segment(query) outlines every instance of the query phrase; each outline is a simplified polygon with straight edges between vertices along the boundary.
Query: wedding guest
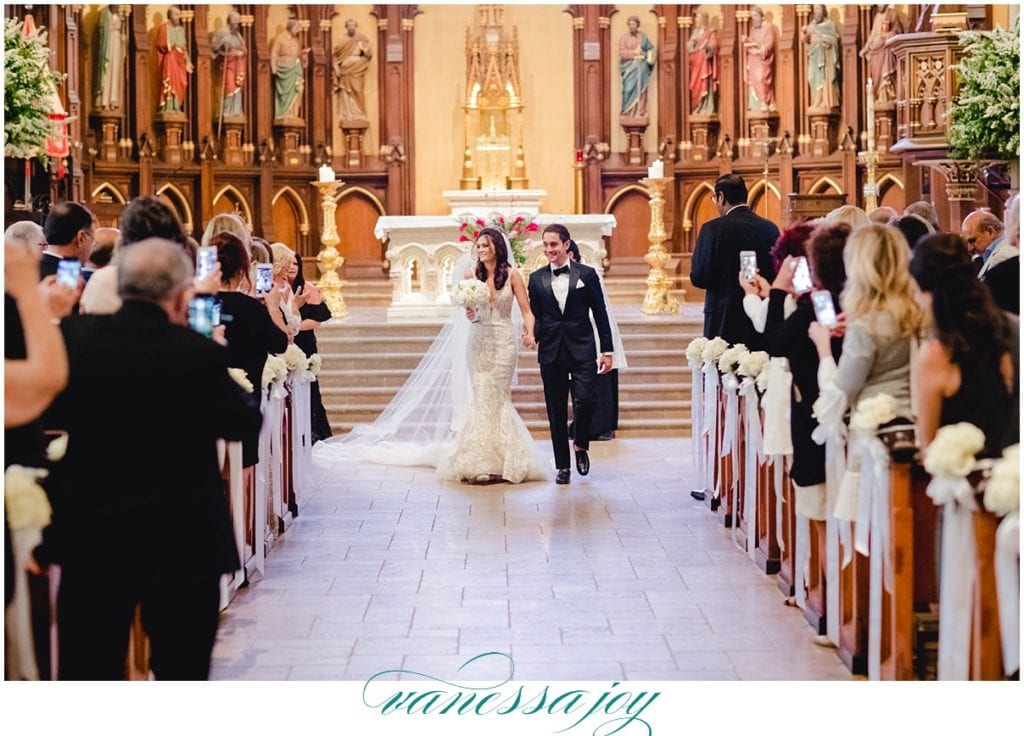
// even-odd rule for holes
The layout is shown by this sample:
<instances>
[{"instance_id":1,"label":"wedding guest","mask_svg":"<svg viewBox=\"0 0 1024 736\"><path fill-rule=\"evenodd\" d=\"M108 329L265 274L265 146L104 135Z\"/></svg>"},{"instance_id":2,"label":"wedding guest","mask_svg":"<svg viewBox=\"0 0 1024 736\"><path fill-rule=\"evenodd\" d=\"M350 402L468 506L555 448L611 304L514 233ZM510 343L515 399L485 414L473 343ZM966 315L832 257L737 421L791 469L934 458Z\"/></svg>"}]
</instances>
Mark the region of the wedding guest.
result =
<instances>
[{"instance_id":1,"label":"wedding guest","mask_svg":"<svg viewBox=\"0 0 1024 736\"><path fill-rule=\"evenodd\" d=\"M1020 196L1016 193L1005 205L1004 222L1008 249L1012 249L1013 255L988 269L983 278L984 283L988 286L997 304L1005 311L1019 315L1020 287L1020 262L1019 253L1020 231Z\"/></svg>"},{"instance_id":2,"label":"wedding guest","mask_svg":"<svg viewBox=\"0 0 1024 736\"><path fill-rule=\"evenodd\" d=\"M294 293L288 278L288 271L295 267L295 253L283 243L278 242L271 245L271 253L273 269L273 286L278 292L280 296L280 306L290 334L293 338L299 333L302 320L299 309L308 301L309 293Z\"/></svg>"},{"instance_id":3,"label":"wedding guest","mask_svg":"<svg viewBox=\"0 0 1024 736\"><path fill-rule=\"evenodd\" d=\"M888 206L881 206L868 213L868 217L871 222L884 225L889 224L892 219L899 217L899 212L893 208Z\"/></svg>"},{"instance_id":4,"label":"wedding guest","mask_svg":"<svg viewBox=\"0 0 1024 736\"><path fill-rule=\"evenodd\" d=\"M961 236L972 258L980 257L982 264L978 272L978 278L983 279L989 269L1015 255L1019 255L1019 251L1008 243L1002 221L989 211L977 210L967 215L962 224Z\"/></svg>"},{"instance_id":5,"label":"wedding guest","mask_svg":"<svg viewBox=\"0 0 1024 736\"><path fill-rule=\"evenodd\" d=\"M755 214L747 203L747 188L742 178L734 173L718 177L715 184L713 201L720 216L705 223L700 230L692 258L691 281L695 287L705 289L704 326L703 335L708 338L721 337L730 343L744 343L750 346L756 337L743 311L742 303L744 295L734 276L740 271L740 251L748 250L756 253L759 272L767 279L774 279L775 273L770 258L770 250L780 234L775 224Z\"/></svg>"},{"instance_id":6,"label":"wedding guest","mask_svg":"<svg viewBox=\"0 0 1024 736\"><path fill-rule=\"evenodd\" d=\"M107 227L96 228L94 246L88 260L82 268L82 275L87 285L96 271L108 266L112 258L114 249L120 237L120 232L117 228Z\"/></svg>"},{"instance_id":7,"label":"wedding guest","mask_svg":"<svg viewBox=\"0 0 1024 736\"><path fill-rule=\"evenodd\" d=\"M217 249L222 284L218 296L221 306L221 320L225 327L225 336L228 345L229 365L243 369L255 389L257 405L262 402L262 375L268 355L282 353L288 346L287 326L280 309L280 293L273 289L261 299L251 297L249 256L241 239L231 233L224 231L212 236L209 243ZM258 463L258 432L251 432L243 438L243 468L250 468Z\"/></svg>"},{"instance_id":8,"label":"wedding guest","mask_svg":"<svg viewBox=\"0 0 1024 736\"><path fill-rule=\"evenodd\" d=\"M305 281L303 273L301 256L296 252L294 256L294 265L287 269L286 274L294 293L307 295L307 301L299 310L301 319L300 330L294 341L309 358L318 352L316 332L321 323L328 321L332 315L316 286ZM311 435L313 443L332 436L329 420L321 398L319 381L315 381L310 384L311 402Z\"/></svg>"},{"instance_id":9,"label":"wedding guest","mask_svg":"<svg viewBox=\"0 0 1024 736\"><path fill-rule=\"evenodd\" d=\"M824 223L839 224L847 224L853 229L866 225L871 224L871 220L865 211L859 207L852 205L843 205L833 210L826 215L824 219Z\"/></svg>"},{"instance_id":10,"label":"wedding guest","mask_svg":"<svg viewBox=\"0 0 1024 736\"><path fill-rule=\"evenodd\" d=\"M201 239L201 246L209 246L211 238L217 233L226 232L233 234L241 240L251 259L251 233L245 222L237 215L229 213L221 213L212 217L207 226Z\"/></svg>"},{"instance_id":11,"label":"wedding guest","mask_svg":"<svg viewBox=\"0 0 1024 736\"><path fill-rule=\"evenodd\" d=\"M254 264L259 263L268 264L272 264L272 256L270 250L270 244L262 238L253 236L251 243L251 259Z\"/></svg>"},{"instance_id":12,"label":"wedding guest","mask_svg":"<svg viewBox=\"0 0 1024 736\"><path fill-rule=\"evenodd\" d=\"M904 210L903 215L915 215L921 217L933 228L933 232L942 232L937 211L933 203L923 200L909 204Z\"/></svg>"},{"instance_id":13,"label":"wedding guest","mask_svg":"<svg viewBox=\"0 0 1024 736\"><path fill-rule=\"evenodd\" d=\"M18 240L32 247L37 253L41 257L47 245L45 234L42 227L38 224L29 220L24 220L15 223L9 226L4 233L4 241Z\"/></svg>"},{"instance_id":14,"label":"wedding guest","mask_svg":"<svg viewBox=\"0 0 1024 736\"><path fill-rule=\"evenodd\" d=\"M904 236L913 251L920 239L935 232L930 223L920 215L903 215L892 220L889 224L899 230Z\"/></svg>"},{"instance_id":15,"label":"wedding guest","mask_svg":"<svg viewBox=\"0 0 1024 736\"><path fill-rule=\"evenodd\" d=\"M753 279L745 278L741 268L739 276L739 283L744 292L743 307L756 332L760 333L764 332L769 302L770 283L758 273ZM810 223L798 222L782 232L772 247L771 256L775 273L778 273L782 263L789 257L806 256L806 243L814 231L815 226ZM788 317L796 308L794 297L790 293L784 301L784 316Z\"/></svg>"},{"instance_id":16,"label":"wedding guest","mask_svg":"<svg viewBox=\"0 0 1024 736\"><path fill-rule=\"evenodd\" d=\"M964 243L956 235L938 234L923 239L915 250L910 270L919 287L919 302L932 314L932 336L923 343L917 353L913 374L917 407L918 438L923 452L934 438L940 426L968 421L985 433L984 457L998 457L1004 448L1017 442L1019 437L1017 387L1018 382L1013 357L1019 355L1018 322L997 307L989 291L975 276Z\"/></svg>"},{"instance_id":17,"label":"wedding guest","mask_svg":"<svg viewBox=\"0 0 1024 736\"><path fill-rule=\"evenodd\" d=\"M76 259L84 264L88 259L93 246L96 221L91 211L83 205L76 202L59 202L51 208L45 222L44 231L46 244L40 264L40 279L57 273L58 263L66 259Z\"/></svg>"},{"instance_id":18,"label":"wedding guest","mask_svg":"<svg viewBox=\"0 0 1024 736\"><path fill-rule=\"evenodd\" d=\"M66 457L50 474L56 489L53 520L57 560L62 566L58 598L59 678L66 680L122 680L131 621L137 604L141 604L143 625L151 646L151 668L157 679L206 680L218 624L221 575L238 570L239 562L217 457L217 438L240 439L257 429L261 419L254 401L229 377L227 350L186 327L193 271L179 243L153 239L122 250L116 267L122 308L112 316L80 316L64 322L70 369L69 386L53 405L69 434ZM117 456L111 460L110 438L117 437Z\"/></svg>"}]
</instances>

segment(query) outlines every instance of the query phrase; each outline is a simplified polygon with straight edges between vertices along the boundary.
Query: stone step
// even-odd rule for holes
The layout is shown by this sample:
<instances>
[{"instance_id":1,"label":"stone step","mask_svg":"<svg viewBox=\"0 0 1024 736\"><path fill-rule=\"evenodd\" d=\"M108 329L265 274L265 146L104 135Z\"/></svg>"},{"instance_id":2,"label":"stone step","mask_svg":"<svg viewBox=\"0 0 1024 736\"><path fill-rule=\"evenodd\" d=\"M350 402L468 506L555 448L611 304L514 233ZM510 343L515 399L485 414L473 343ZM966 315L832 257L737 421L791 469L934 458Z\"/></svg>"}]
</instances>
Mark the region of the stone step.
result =
<instances>
[{"instance_id":1,"label":"stone step","mask_svg":"<svg viewBox=\"0 0 1024 736\"><path fill-rule=\"evenodd\" d=\"M332 354L329 359L324 361L331 369L352 371L365 370L377 370L384 367L396 369L406 369L411 372L420 362L423 356L423 352L405 352L389 351L387 352L357 352ZM637 350L629 350L627 354L630 367L664 367L683 366L685 359L683 349L663 350L659 349ZM535 353L523 351L520 355L520 363L535 362Z\"/></svg>"},{"instance_id":2,"label":"stone step","mask_svg":"<svg viewBox=\"0 0 1024 736\"><path fill-rule=\"evenodd\" d=\"M411 368L397 369L389 367L356 372L325 367L321 372L319 380L324 388L336 386L390 386L396 390L404 384L411 373ZM627 385L667 384L689 381L689 370L680 362L680 366L667 366L631 367L619 373L620 388ZM520 385L533 385L540 386L541 382L539 369L534 360L518 371L518 380Z\"/></svg>"},{"instance_id":3,"label":"stone step","mask_svg":"<svg viewBox=\"0 0 1024 736\"><path fill-rule=\"evenodd\" d=\"M620 417L619 427L616 433L616 438L675 437L689 437L691 433L691 424L689 419L652 419L636 420ZM534 439L550 439L550 431L546 420L532 420L524 421ZM362 422L345 422L331 421L331 427L335 436L346 434L355 426Z\"/></svg>"},{"instance_id":4,"label":"stone step","mask_svg":"<svg viewBox=\"0 0 1024 736\"><path fill-rule=\"evenodd\" d=\"M692 337L683 334L671 333L629 333L622 335L623 344L628 358L633 351L656 350L673 350L684 353ZM424 355L437 337L430 335L394 335L386 334L372 338L374 347L380 354L403 353L415 352ZM341 355L366 352L367 344L367 337L348 334L341 332L317 337L321 354Z\"/></svg>"},{"instance_id":5,"label":"stone step","mask_svg":"<svg viewBox=\"0 0 1024 736\"><path fill-rule=\"evenodd\" d=\"M623 401L620 397L619 411L620 417L627 415L634 420L658 419L689 418L690 401ZM356 423L370 423L380 415L383 407L378 404L343 404L329 403L326 396L324 400L325 409L333 421ZM542 397L538 400L514 401L515 408L524 420L546 420L547 416L546 407Z\"/></svg>"},{"instance_id":6,"label":"stone step","mask_svg":"<svg viewBox=\"0 0 1024 736\"><path fill-rule=\"evenodd\" d=\"M323 386L320 391L325 404L346 406L363 405L377 405L382 410L397 394L398 388L385 386ZM689 383L665 384L625 384L620 381L619 394L620 401L646 401L650 402L671 401L689 401L691 392ZM543 401L542 386L531 384L514 386L511 390L513 401L517 406L520 401Z\"/></svg>"},{"instance_id":7,"label":"stone step","mask_svg":"<svg viewBox=\"0 0 1024 736\"><path fill-rule=\"evenodd\" d=\"M325 322L317 331L318 342L340 337L354 339L394 337L419 337L432 340L437 336L443 324L438 322L416 323L403 323L371 322L350 318ZM703 319L689 316L682 318L670 315L662 315L643 318L625 317L616 314L616 320L620 333L624 339L631 335L654 335L682 337L688 340L701 334L703 327ZM369 311L360 308L351 310L353 317L357 316L359 312Z\"/></svg>"}]
</instances>

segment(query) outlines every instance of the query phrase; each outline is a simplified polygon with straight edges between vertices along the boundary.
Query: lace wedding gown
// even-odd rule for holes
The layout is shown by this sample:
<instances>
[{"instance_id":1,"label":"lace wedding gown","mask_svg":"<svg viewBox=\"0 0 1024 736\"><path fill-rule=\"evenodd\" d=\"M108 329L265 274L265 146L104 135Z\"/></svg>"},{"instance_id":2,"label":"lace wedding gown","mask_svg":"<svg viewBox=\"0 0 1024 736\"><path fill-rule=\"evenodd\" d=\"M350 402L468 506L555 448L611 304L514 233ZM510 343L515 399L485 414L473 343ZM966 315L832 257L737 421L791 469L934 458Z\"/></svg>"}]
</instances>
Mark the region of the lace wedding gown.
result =
<instances>
[{"instance_id":1,"label":"lace wedding gown","mask_svg":"<svg viewBox=\"0 0 1024 736\"><path fill-rule=\"evenodd\" d=\"M511 384L518 356L518 342L512 320L514 297L510 278L496 295L494 304L477 309L478 321L470 324L467 355L472 397L465 421L459 430L449 452L444 453L438 465L438 475L441 479L454 481L473 480L483 476L496 476L513 483L546 479L546 474L534 448L532 438L525 424L511 403Z\"/></svg>"}]
</instances>

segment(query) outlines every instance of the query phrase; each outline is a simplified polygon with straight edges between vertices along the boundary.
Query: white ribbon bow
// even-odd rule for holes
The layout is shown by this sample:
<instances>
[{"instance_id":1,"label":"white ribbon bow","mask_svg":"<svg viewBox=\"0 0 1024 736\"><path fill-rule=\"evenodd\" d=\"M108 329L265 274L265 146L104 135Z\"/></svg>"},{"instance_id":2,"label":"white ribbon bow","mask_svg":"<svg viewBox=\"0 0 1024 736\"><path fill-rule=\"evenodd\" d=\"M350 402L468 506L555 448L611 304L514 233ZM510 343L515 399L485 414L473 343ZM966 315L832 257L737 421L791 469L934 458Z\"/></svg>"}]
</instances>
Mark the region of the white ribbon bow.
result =
<instances>
[{"instance_id":1,"label":"white ribbon bow","mask_svg":"<svg viewBox=\"0 0 1024 736\"><path fill-rule=\"evenodd\" d=\"M1020 523L1019 510L1009 514L1001 521L996 533L995 567L1004 671L1009 676L1020 668L1019 633L1020 591L1019 566L1020 536Z\"/></svg>"},{"instance_id":2,"label":"white ribbon bow","mask_svg":"<svg viewBox=\"0 0 1024 736\"><path fill-rule=\"evenodd\" d=\"M744 513L747 523L747 551L749 559L754 560L758 532L757 521L757 481L759 468L763 458L761 450L762 441L759 403L755 379L747 377L740 383L739 394L744 397L744 459L745 463L744 482Z\"/></svg>"},{"instance_id":3,"label":"white ribbon bow","mask_svg":"<svg viewBox=\"0 0 1024 736\"><path fill-rule=\"evenodd\" d=\"M715 444L718 431L718 410L719 376L717 367L714 362L706 362L702 368L704 380L703 393L704 417L701 430L708 436L707 444L705 448L706 454L705 470L706 476L706 490L712 493L713 497L718 497L720 488L716 485L715 468L717 459L714 455Z\"/></svg>"}]
</instances>

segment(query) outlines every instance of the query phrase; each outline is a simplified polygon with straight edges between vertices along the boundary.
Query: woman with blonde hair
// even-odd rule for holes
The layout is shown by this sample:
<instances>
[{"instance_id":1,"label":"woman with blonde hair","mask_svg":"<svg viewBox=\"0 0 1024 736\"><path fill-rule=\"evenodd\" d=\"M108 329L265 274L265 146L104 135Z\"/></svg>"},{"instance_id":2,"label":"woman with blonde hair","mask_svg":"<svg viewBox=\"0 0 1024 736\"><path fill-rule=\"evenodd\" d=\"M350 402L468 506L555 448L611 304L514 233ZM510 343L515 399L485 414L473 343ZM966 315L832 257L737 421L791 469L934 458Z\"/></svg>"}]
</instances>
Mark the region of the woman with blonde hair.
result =
<instances>
[{"instance_id":1,"label":"woman with blonde hair","mask_svg":"<svg viewBox=\"0 0 1024 736\"><path fill-rule=\"evenodd\" d=\"M210 241L213 236L221 232L229 232L241 240L247 252L251 258L251 235L248 227L242 219L237 215L229 213L220 213L211 218L202 236L201 245L205 247L210 245Z\"/></svg>"},{"instance_id":2,"label":"woman with blonde hair","mask_svg":"<svg viewBox=\"0 0 1024 736\"><path fill-rule=\"evenodd\" d=\"M282 242L275 242L270 247L273 270L273 287L280 293L281 299L280 306L292 338L300 332L302 319L300 313L300 309L306 302L308 297L306 293L294 293L291 286L290 278L294 278L296 269L295 252Z\"/></svg>"},{"instance_id":3,"label":"woman with blonde hair","mask_svg":"<svg viewBox=\"0 0 1024 736\"><path fill-rule=\"evenodd\" d=\"M864 210L859 207L851 205L843 205L830 212L824 219L825 223L830 224L844 224L849 225L852 230L873 223Z\"/></svg>"}]
</instances>

